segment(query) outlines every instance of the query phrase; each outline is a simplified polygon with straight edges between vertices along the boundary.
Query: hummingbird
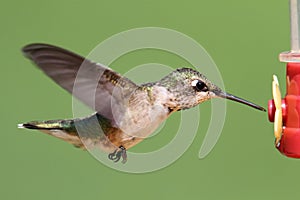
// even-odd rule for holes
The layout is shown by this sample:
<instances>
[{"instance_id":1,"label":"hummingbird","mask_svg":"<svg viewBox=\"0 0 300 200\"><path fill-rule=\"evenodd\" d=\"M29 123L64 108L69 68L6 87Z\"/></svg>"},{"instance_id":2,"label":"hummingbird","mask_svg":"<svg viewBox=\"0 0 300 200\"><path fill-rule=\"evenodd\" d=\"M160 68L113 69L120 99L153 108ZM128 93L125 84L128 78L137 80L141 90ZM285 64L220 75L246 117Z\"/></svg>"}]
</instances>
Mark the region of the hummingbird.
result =
<instances>
[{"instance_id":1,"label":"hummingbird","mask_svg":"<svg viewBox=\"0 0 300 200\"><path fill-rule=\"evenodd\" d=\"M98 148L108 153L108 158L117 163L121 158L124 164L127 160L127 156L126 151L140 142L156 130L156 128L174 112L191 108L199 104L212 98L223 98L235 101L249 106L262 111L266 111L263 107L223 91L219 87L214 84L201 73L191 68L180 68L173 71L160 80L139 85L109 68L101 64L89 60L68 50L53 45L36 43L25 46L22 50L24 56L29 59L54 81L96 112L87 117L70 119L50 120L32 121L18 125L19 128L35 129L70 143L81 149Z\"/></svg>"}]
</instances>

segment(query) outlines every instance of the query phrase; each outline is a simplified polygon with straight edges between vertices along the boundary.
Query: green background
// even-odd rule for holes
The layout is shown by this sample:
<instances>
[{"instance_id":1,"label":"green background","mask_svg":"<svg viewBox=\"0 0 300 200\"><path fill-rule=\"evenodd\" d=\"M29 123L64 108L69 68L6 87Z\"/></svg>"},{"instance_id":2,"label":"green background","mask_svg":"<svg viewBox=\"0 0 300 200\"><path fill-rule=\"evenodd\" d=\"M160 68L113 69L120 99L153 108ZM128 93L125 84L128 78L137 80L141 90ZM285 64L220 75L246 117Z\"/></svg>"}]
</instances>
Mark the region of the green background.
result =
<instances>
[{"instance_id":1,"label":"green background","mask_svg":"<svg viewBox=\"0 0 300 200\"><path fill-rule=\"evenodd\" d=\"M74 148L64 142L37 132L16 129L17 123L38 119L72 118L71 96L55 84L22 56L20 48L26 44L33 42L43 42L59 45L84 55L88 54L97 44L115 34L132 28L152 26L174 29L191 37L204 46L219 67L227 90L239 96L247 98L266 107L271 95L271 82L272 74L277 74L284 92L285 65L277 60L278 53L289 49L289 23L288 0L278 1L263 1L259 0L245 1L236 0L216 1L105 1L28 0L26 1L1 1L0 12L1 85L0 83L1 98L0 177L0 199L170 199L299 199L300 160L283 157L274 147L273 124L268 122L267 114L232 102L228 102L226 122L220 139L210 155L202 160L198 160L198 154L210 116L210 103L200 104L202 125L194 142L181 158L167 168L147 174L129 174L116 171L101 164L88 153ZM123 57L110 67L123 73L139 64L159 61L177 68L185 64L178 59L155 52L149 52L150 56L143 52ZM172 137L172 130L165 137L161 134L138 145L133 151L144 151L165 143ZM175 114L167 123L174 124L179 115Z\"/></svg>"}]
</instances>

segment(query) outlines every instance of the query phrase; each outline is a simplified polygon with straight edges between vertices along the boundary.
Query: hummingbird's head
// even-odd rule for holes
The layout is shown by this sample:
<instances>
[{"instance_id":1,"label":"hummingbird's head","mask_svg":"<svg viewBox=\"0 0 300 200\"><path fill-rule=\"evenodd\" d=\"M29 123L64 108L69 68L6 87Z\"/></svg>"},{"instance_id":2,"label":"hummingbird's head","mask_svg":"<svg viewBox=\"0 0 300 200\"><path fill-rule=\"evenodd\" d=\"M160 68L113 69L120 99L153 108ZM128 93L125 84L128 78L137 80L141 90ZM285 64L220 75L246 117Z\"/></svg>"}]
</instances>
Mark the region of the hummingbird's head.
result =
<instances>
[{"instance_id":1,"label":"hummingbird's head","mask_svg":"<svg viewBox=\"0 0 300 200\"><path fill-rule=\"evenodd\" d=\"M239 102L260 110L265 111L263 107L257 105L243 99L222 91L219 87L214 84L209 80L202 74L197 71L190 68L181 68L172 72L160 81L159 80L159 85L166 87L169 92L174 95L175 100L180 108L181 109L187 109L195 106L203 102L212 98L224 98Z\"/></svg>"}]
</instances>

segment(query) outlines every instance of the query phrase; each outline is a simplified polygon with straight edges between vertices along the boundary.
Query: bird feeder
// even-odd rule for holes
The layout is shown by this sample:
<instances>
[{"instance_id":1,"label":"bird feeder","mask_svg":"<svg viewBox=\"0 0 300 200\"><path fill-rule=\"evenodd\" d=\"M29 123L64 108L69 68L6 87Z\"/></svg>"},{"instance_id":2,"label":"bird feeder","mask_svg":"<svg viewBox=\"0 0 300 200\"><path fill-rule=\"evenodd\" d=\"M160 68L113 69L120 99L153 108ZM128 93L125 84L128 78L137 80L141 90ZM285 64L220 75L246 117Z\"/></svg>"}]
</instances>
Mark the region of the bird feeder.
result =
<instances>
[{"instance_id":1,"label":"bird feeder","mask_svg":"<svg viewBox=\"0 0 300 200\"><path fill-rule=\"evenodd\" d=\"M270 121L275 123L274 124L275 146L283 155L294 158L300 158L300 0L290 0L290 12L291 46L291 51L281 53L279 56L280 61L286 63L286 96L282 99L277 78L274 74L273 78L272 89L273 96L273 100L269 100L268 105L268 116Z\"/></svg>"}]
</instances>

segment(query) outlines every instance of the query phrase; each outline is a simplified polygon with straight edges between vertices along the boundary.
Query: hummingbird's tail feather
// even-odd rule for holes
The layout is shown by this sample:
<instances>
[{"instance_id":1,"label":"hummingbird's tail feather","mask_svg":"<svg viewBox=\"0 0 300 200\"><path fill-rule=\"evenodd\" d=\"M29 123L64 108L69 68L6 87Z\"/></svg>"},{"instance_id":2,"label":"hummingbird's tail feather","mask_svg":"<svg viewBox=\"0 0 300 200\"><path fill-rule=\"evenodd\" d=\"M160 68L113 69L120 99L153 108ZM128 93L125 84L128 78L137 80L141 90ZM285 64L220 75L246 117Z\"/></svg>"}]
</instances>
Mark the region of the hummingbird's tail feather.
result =
<instances>
[{"instance_id":1,"label":"hummingbird's tail feather","mask_svg":"<svg viewBox=\"0 0 300 200\"><path fill-rule=\"evenodd\" d=\"M74 120L70 119L72 120L59 120L39 121L35 121L29 122L22 124L18 124L18 128L34 129L38 130L47 134L63 140L69 143L74 145L74 146L82 149L86 149L80 138L74 126Z\"/></svg>"}]
</instances>

